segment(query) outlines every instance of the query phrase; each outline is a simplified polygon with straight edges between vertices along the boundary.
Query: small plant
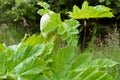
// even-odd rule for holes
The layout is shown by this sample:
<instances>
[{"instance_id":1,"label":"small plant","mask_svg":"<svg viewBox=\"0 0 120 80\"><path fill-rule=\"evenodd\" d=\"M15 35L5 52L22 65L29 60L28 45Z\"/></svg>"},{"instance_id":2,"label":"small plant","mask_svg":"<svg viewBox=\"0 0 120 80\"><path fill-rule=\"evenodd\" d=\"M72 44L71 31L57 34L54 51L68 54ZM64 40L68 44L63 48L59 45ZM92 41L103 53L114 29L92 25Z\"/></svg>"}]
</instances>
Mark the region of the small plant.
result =
<instances>
[{"instance_id":1,"label":"small plant","mask_svg":"<svg viewBox=\"0 0 120 80\"><path fill-rule=\"evenodd\" d=\"M80 25L78 21L74 19L69 19L62 21L59 13L56 13L52 11L50 11L47 3L41 3L39 4L45 8L37 12L40 14L44 14L43 15L40 22L40 26L41 34L39 35L34 35L29 38L25 38L28 36L25 36L19 44L7 47L6 46L1 44L0 47L0 79L5 80L3 79L10 80L97 80L115 80L107 73L106 68L110 68L118 64L118 63L113 61L109 59L99 59L93 60L92 58L92 54L90 53L80 54L77 50L78 34L79 32L77 28ZM47 5L48 7L44 7Z\"/></svg>"}]
</instances>

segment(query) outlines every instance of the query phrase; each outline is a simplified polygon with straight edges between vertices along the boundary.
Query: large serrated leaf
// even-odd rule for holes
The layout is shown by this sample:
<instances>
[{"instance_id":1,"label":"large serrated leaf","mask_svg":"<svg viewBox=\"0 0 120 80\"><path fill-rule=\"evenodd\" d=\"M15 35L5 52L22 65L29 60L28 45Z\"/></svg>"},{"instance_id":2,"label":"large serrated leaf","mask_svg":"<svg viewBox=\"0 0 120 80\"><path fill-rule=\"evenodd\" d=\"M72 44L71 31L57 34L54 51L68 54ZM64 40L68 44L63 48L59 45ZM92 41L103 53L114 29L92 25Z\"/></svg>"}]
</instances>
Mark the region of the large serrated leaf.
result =
<instances>
[{"instance_id":1,"label":"large serrated leaf","mask_svg":"<svg viewBox=\"0 0 120 80\"><path fill-rule=\"evenodd\" d=\"M8 73L7 75L12 78L15 79L17 79L25 76L28 75L32 77L36 76L38 74L45 69L46 64L47 64L46 62L41 60L42 59L37 58L37 56L39 56L41 55L45 47L45 45L41 45L43 44L39 45L35 45L34 47L29 46L25 46L11 55L12 56L8 59L7 64L7 69Z\"/></svg>"},{"instance_id":2,"label":"large serrated leaf","mask_svg":"<svg viewBox=\"0 0 120 80\"><path fill-rule=\"evenodd\" d=\"M31 80L37 75L38 75L45 70L46 70L46 67L44 67L48 64L46 62L41 60L42 59L31 57L27 59L18 65L8 74L9 76L15 78L13 79L17 79L20 80L18 79L23 80L29 80L27 79Z\"/></svg>"},{"instance_id":3,"label":"large serrated leaf","mask_svg":"<svg viewBox=\"0 0 120 80\"><path fill-rule=\"evenodd\" d=\"M53 53L52 56L53 62L51 64L52 71L50 72L51 76L51 80L68 80L68 78L64 76L67 75L70 69L71 63L73 59L75 56L74 52L74 48L71 46L66 46L66 47L58 49L57 53Z\"/></svg>"},{"instance_id":4,"label":"large serrated leaf","mask_svg":"<svg viewBox=\"0 0 120 80\"><path fill-rule=\"evenodd\" d=\"M100 18L107 17L110 18L115 16L111 13L113 12L110 12L111 9L107 7L101 5L95 6L88 6L88 2L86 1L84 1L82 5L82 7L80 10L77 6L73 6L73 12L70 12L70 17L77 19L83 19L96 18Z\"/></svg>"},{"instance_id":5,"label":"large serrated leaf","mask_svg":"<svg viewBox=\"0 0 120 80\"><path fill-rule=\"evenodd\" d=\"M65 76L69 71L69 69L71 65L70 66L72 59L73 59L75 55L74 54L74 48L71 46L67 46L69 47L61 48L59 49L57 53L58 54L54 53L55 54L51 57L53 57L53 63L51 63L53 70L58 78L62 80L62 79L66 79ZM62 74L61 75L61 73L62 73Z\"/></svg>"},{"instance_id":6,"label":"large serrated leaf","mask_svg":"<svg viewBox=\"0 0 120 80\"><path fill-rule=\"evenodd\" d=\"M116 65L117 63L111 60L107 59L100 59L92 60L92 55L90 54L81 54L80 56L75 59L74 60L72 63L72 65L69 73L68 74L68 78L72 80L113 80L113 78L106 72L104 71L106 70L101 70L101 68L103 68L112 67ZM92 62L92 66L91 64Z\"/></svg>"},{"instance_id":7,"label":"large serrated leaf","mask_svg":"<svg viewBox=\"0 0 120 80\"><path fill-rule=\"evenodd\" d=\"M115 62L111 60L102 59L92 60L92 54L89 53L83 54L78 55L74 53L74 49L73 48L69 46L69 47L60 48L58 51L58 53L54 53L53 58L53 62L51 64L51 68L52 68L50 73L52 78L52 80L65 80L63 79L68 80L113 80L113 79L105 70L101 70L102 67L108 68L106 67L112 67L116 65L116 62ZM92 62L92 66L91 64Z\"/></svg>"},{"instance_id":8,"label":"large serrated leaf","mask_svg":"<svg viewBox=\"0 0 120 80\"><path fill-rule=\"evenodd\" d=\"M44 49L45 47L45 45L37 45L33 47L27 46L26 46L22 48L18 51L13 54L12 55L8 60L8 65L7 63L8 67L8 71L11 71L13 69L23 61L30 57L36 57L40 55ZM12 64L12 65L11 66L11 64Z\"/></svg>"}]
</instances>

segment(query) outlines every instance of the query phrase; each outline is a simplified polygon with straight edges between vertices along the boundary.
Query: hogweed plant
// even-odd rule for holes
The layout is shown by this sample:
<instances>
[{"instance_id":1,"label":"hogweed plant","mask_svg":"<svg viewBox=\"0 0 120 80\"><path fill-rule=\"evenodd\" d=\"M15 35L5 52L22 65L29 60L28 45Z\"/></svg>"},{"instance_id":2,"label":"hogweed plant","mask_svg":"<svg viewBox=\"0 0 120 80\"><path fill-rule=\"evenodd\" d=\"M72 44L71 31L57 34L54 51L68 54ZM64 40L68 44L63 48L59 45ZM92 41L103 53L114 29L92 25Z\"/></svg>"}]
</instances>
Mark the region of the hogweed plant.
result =
<instances>
[{"instance_id":1,"label":"hogweed plant","mask_svg":"<svg viewBox=\"0 0 120 80\"><path fill-rule=\"evenodd\" d=\"M78 34L79 32L77 28L80 25L76 18L79 19L83 18L81 14L85 12L85 14L87 10L86 8L81 10L76 6L73 7L73 12L70 12L71 19L69 19L62 21L59 13L55 13L54 11L49 10L49 6L47 3L43 2L37 3L43 7L44 8L38 11L39 15L43 15L40 22L40 26L41 34L39 35L34 35L29 38L24 37L21 42L17 45L7 46L0 44L0 79L3 80L114 80L111 75L108 74L106 68L111 68L118 64L118 63L113 61L109 59L99 59L93 60L92 55L92 53L88 53L80 54L80 53L76 51L78 47L77 48L78 38ZM112 17L113 16L111 12L107 11L109 8L102 6L98 6L99 10L98 11L105 13L110 13L109 18L110 16ZM87 4L89 4L85 1L82 6L85 7L90 7ZM91 7L90 11L88 12L92 11L91 8L92 9L96 10L96 8L92 7ZM103 14L104 17L108 17L108 14ZM87 18L92 17L90 16L94 14L91 13L91 15L88 15ZM98 16L96 11L96 16L94 16L94 18ZM74 13L76 12L77 14Z\"/></svg>"}]
</instances>

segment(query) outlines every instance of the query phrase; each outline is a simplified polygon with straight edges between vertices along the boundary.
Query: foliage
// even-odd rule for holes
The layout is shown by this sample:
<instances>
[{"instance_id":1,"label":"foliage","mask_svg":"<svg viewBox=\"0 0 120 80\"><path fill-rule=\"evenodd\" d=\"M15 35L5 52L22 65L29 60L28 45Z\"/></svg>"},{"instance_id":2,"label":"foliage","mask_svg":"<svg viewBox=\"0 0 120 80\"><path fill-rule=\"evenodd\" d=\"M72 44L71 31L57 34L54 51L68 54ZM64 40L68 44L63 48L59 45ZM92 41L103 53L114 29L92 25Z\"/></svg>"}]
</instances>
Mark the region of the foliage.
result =
<instances>
[{"instance_id":1,"label":"foliage","mask_svg":"<svg viewBox=\"0 0 120 80\"><path fill-rule=\"evenodd\" d=\"M24 35L24 31L25 31L22 27L16 28L20 30L16 30L16 29L15 25L13 28L13 25L8 25L4 23L5 24L0 25L0 41L1 43L5 43L7 45L12 45L20 42L21 39Z\"/></svg>"},{"instance_id":2,"label":"foliage","mask_svg":"<svg viewBox=\"0 0 120 80\"><path fill-rule=\"evenodd\" d=\"M100 2L98 3L104 4L112 8L113 13L115 14L117 18L120 18L119 13L120 13L119 9L120 11L120 7L119 3L120 5L120 0L97 0ZM112 6L113 5L115 6Z\"/></svg>"},{"instance_id":3,"label":"foliage","mask_svg":"<svg viewBox=\"0 0 120 80\"><path fill-rule=\"evenodd\" d=\"M68 19L64 21L61 20L59 14L54 12L50 13L49 12L44 14L42 19L41 17L41 22L45 22L43 23L39 23L43 25L40 26L41 31L42 31L40 35L34 35L30 38L26 38L27 34L18 45L14 45L6 47L7 46L1 45L0 46L0 79L15 80L34 80L32 79L39 80L96 80L97 77L97 80L114 80L111 75L107 74L106 68L111 68L119 63L112 61L114 60L106 59L95 59L95 61L92 57L92 53L88 53L80 54L79 51L75 51L77 50L77 42L78 38L76 38L78 33L77 29L79 25L79 21L72 19ZM62 41L62 43L65 42L64 46L60 46ZM49 30L49 25L52 29ZM45 15L47 15L47 18L45 17L44 16ZM42 9L45 10L46 8ZM58 24L56 22L57 20ZM45 4L47 3L42 3Z\"/></svg>"},{"instance_id":4,"label":"foliage","mask_svg":"<svg viewBox=\"0 0 120 80\"><path fill-rule=\"evenodd\" d=\"M48 79L55 80L64 80L62 79L69 80L79 80L83 79L90 80L96 80L96 78L99 80L103 79L106 80L114 80L106 73L104 68L107 67L112 67L118 63L108 59L102 59L92 60L92 55L91 53L81 54L76 54L75 52L75 48L72 46L68 46L60 48L56 51L52 50L54 43L51 41L44 43L43 42L45 41L38 39L43 35L35 35L33 36L25 41L24 40L21 44L17 45L18 47L19 48L15 49L12 47L11 46L1 51L0 56L1 60L0 61L0 67L1 71L0 75L0 79L4 79L21 80L31 80L35 79L42 80L40 79L50 80ZM31 40L38 42L36 43L31 43ZM2 47L1 45L1 48L4 48L4 46ZM50 46L52 47L49 47Z\"/></svg>"},{"instance_id":5,"label":"foliage","mask_svg":"<svg viewBox=\"0 0 120 80\"><path fill-rule=\"evenodd\" d=\"M96 45L95 47L91 46L90 45L90 50L89 49L86 49L88 53L90 51L93 53L95 54L93 55L95 59L96 58L108 58L117 62L120 62L120 57L119 59L120 55L119 40L119 34L115 29L114 32L112 28L113 33L108 35L109 36L106 36L110 38L107 38L107 42L108 42L110 43L105 43L108 45L103 45L101 41L101 43L102 45L98 47ZM118 65L116 66L110 70L108 68L108 72L116 79L114 80L120 80L120 76L119 78L120 72L119 73L120 69L120 65ZM111 36L115 35L114 36L114 37ZM93 45L95 45L94 43Z\"/></svg>"},{"instance_id":6,"label":"foliage","mask_svg":"<svg viewBox=\"0 0 120 80\"><path fill-rule=\"evenodd\" d=\"M113 10L111 10L118 20L120 17L119 15L120 11L120 7L119 3L120 5L120 0L87 0L91 5L96 5L101 4L111 8ZM80 6L82 3L83 2L86 0L74 0L75 1L71 0L67 1L69 0L57 0L57 3L59 4L53 4L60 7L62 7L58 10L56 11L62 11L66 12L64 11L68 9L68 11L70 9L71 11L72 6L75 5ZM63 10L62 6L64 6L66 8L68 8L64 10ZM54 2L54 0L51 0L51 2ZM51 6L52 6L52 5L51 4ZM58 9L58 8L57 7L57 9Z\"/></svg>"},{"instance_id":7,"label":"foliage","mask_svg":"<svg viewBox=\"0 0 120 80\"><path fill-rule=\"evenodd\" d=\"M45 1L49 3L51 7L49 7L50 9L60 13L62 14L61 17L62 15L62 20L66 18L67 17L68 19L68 16L66 15L69 10L71 10L73 5L81 6L83 1L86 1L84 0L68 0L70 1L66 0L0 0L0 23L13 24L15 24L12 26L18 27L16 28L21 27L24 29L25 29L25 33L29 33L30 34L39 32L39 20L40 16L37 14L36 13L39 9L40 8L37 3L38 2ZM86 0L91 3L89 4L91 5L95 5L102 4L111 8L111 10L114 14L115 16L115 20L111 19L112 20L114 20L110 23L115 23L115 21L118 25L119 23L119 19L120 15L119 17L120 9L119 11L120 7L119 5L120 1L118 0L94 0L90 1L92 0ZM108 23L107 23L103 21L104 24L110 24ZM96 20L95 22L97 22Z\"/></svg>"},{"instance_id":8,"label":"foliage","mask_svg":"<svg viewBox=\"0 0 120 80\"><path fill-rule=\"evenodd\" d=\"M111 9L102 5L93 6L89 6L87 1L84 1L84 2L81 7L81 10L78 6L74 5L73 8L73 12L69 12L70 15L68 15L72 18L77 19L84 19L84 23L83 26L80 26L82 30L81 29L81 33L79 30L80 34L80 38L81 38L79 41L82 47L80 48L84 50L89 44L89 43L91 40L94 33L95 35L94 30L94 26L96 27L95 25L90 25L93 23L91 21L89 26L89 23L87 21L88 19L95 18L93 19L98 18L109 18L114 17L113 13L110 11ZM96 23L93 24L95 24L98 25ZM97 27L98 28L100 27L97 26ZM93 27L90 27L91 26Z\"/></svg>"},{"instance_id":9,"label":"foliage","mask_svg":"<svg viewBox=\"0 0 120 80\"><path fill-rule=\"evenodd\" d=\"M0 3L1 4L0 7L0 15L1 13L0 18L0 23L5 23L9 25L13 25L14 28L14 26L18 28L19 27L21 27L26 30L27 29L29 29L29 32L28 30L24 32L30 33L28 34L35 32L39 32L39 20L40 16L36 13L38 9L37 4L37 2L40 0L1 0Z\"/></svg>"},{"instance_id":10,"label":"foliage","mask_svg":"<svg viewBox=\"0 0 120 80\"><path fill-rule=\"evenodd\" d=\"M81 9L80 9L76 6L73 7L73 12L70 12L70 17L77 19L84 19L88 18L86 19L93 18L98 18L109 17L109 18L113 17L113 15L111 11L110 13L110 8L100 5L94 6L96 7L88 6L88 2L86 0L83 4Z\"/></svg>"},{"instance_id":11,"label":"foliage","mask_svg":"<svg viewBox=\"0 0 120 80\"><path fill-rule=\"evenodd\" d=\"M1 1L1 5L2 3L1 7L2 11L0 12L4 13L3 12L7 13L6 16L8 15L14 18L11 18L15 20L13 21L17 21L22 19L22 17L25 17L27 19L35 20L35 16L34 16L36 13L37 8L35 6L36 1L33 2L32 0L20 0L22 1L16 0L8 0L4 1Z\"/></svg>"}]
</instances>

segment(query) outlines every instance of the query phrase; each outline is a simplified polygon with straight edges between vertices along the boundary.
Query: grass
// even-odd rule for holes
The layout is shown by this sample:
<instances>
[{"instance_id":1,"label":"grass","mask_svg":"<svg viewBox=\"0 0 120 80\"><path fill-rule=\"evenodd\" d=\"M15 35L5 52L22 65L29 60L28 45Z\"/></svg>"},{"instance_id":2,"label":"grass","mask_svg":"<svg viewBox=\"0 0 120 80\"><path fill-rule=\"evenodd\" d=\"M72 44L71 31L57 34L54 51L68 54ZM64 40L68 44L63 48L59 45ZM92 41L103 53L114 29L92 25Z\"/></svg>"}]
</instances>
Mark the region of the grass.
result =
<instances>
[{"instance_id":1,"label":"grass","mask_svg":"<svg viewBox=\"0 0 120 80\"><path fill-rule=\"evenodd\" d=\"M0 26L0 43L5 43L7 45L12 45L17 43L20 42L21 38L23 38L23 37L25 33L26 32L22 31L24 30L19 27L18 31L16 28L17 27L15 27L11 25L3 24L1 25Z\"/></svg>"},{"instance_id":2,"label":"grass","mask_svg":"<svg viewBox=\"0 0 120 80\"><path fill-rule=\"evenodd\" d=\"M98 43L102 45L98 47L96 44L95 46L96 40L93 40L90 46L84 51L89 52L93 53L95 59L98 58L111 59L119 63L120 63L120 47L119 42L120 44L119 38L120 40L119 34L120 36L119 32L116 31L118 30L112 30L112 32L107 34L105 40L106 41L102 41L99 39L101 41L102 42ZM111 69L108 69L108 71L115 79L116 80L120 80L120 64L118 64L118 65Z\"/></svg>"},{"instance_id":3,"label":"grass","mask_svg":"<svg viewBox=\"0 0 120 80\"><path fill-rule=\"evenodd\" d=\"M109 48L105 46L99 47L101 48L93 49L92 52L94 54L94 58L98 58L111 59L119 63L120 63L120 48L115 46L115 47L112 45L111 44ZM110 69L108 69L108 71L115 79L116 80L120 80L120 75L119 77L120 73L120 65L115 66L114 68Z\"/></svg>"}]
</instances>

